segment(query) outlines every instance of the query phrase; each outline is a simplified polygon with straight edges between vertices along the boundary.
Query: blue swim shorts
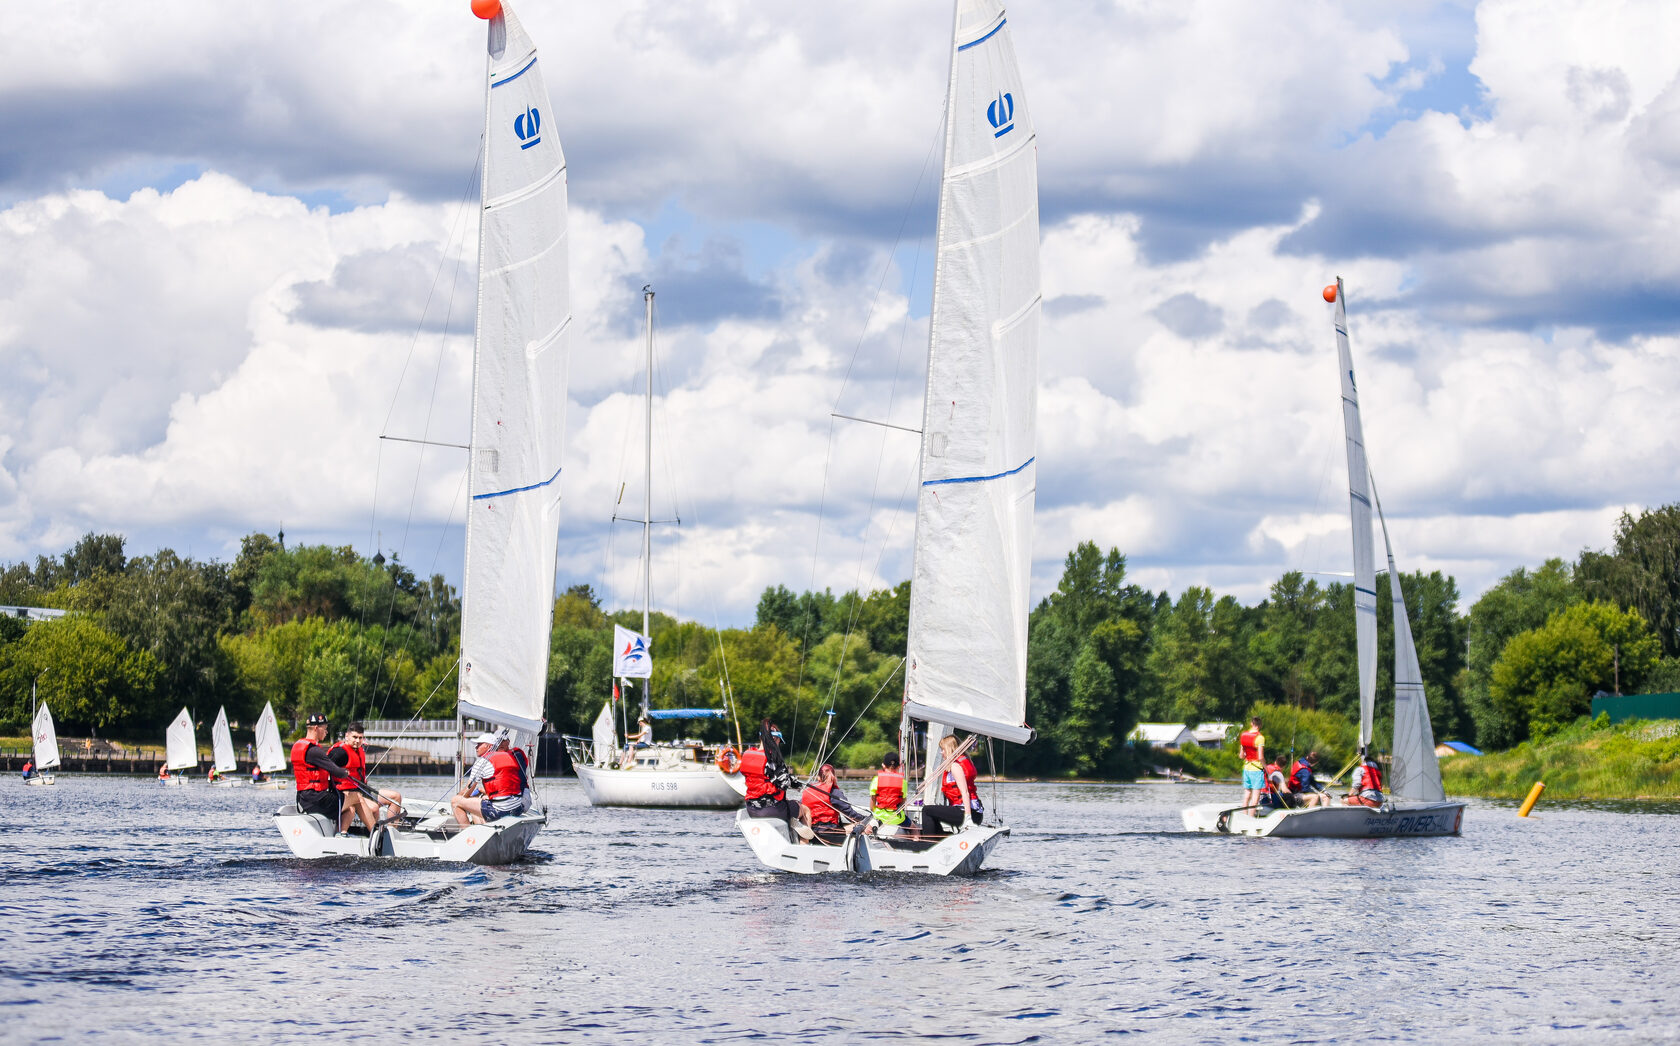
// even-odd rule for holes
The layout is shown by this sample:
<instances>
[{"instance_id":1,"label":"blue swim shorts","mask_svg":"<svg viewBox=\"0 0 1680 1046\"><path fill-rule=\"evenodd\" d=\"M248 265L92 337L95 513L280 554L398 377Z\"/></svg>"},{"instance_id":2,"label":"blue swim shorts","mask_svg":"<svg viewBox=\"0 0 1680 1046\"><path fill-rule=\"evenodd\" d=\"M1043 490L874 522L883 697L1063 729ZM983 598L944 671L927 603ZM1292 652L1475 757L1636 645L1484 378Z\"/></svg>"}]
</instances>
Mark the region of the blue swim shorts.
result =
<instances>
[{"instance_id":1,"label":"blue swim shorts","mask_svg":"<svg viewBox=\"0 0 1680 1046\"><path fill-rule=\"evenodd\" d=\"M1243 769L1243 786L1245 790L1259 791L1265 788L1264 770L1252 768Z\"/></svg>"}]
</instances>

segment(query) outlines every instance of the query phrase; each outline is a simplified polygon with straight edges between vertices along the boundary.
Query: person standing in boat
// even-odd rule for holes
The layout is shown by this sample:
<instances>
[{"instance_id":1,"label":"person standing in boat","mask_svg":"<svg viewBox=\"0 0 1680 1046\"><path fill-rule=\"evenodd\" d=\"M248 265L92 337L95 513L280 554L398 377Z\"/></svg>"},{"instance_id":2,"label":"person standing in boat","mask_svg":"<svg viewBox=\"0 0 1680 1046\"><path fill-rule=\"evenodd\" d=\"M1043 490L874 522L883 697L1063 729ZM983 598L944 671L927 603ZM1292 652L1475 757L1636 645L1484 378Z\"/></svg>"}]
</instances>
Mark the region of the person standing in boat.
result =
<instances>
[{"instance_id":1,"label":"person standing in boat","mask_svg":"<svg viewBox=\"0 0 1680 1046\"><path fill-rule=\"evenodd\" d=\"M746 812L749 817L769 819L778 818L786 820L791 830L801 838L808 840L814 837L811 827L811 811L804 805L787 798L785 790L798 784L783 761L780 750L781 732L766 718L761 724L760 742L742 754L739 769L746 787Z\"/></svg>"},{"instance_id":2,"label":"person standing in boat","mask_svg":"<svg viewBox=\"0 0 1680 1046\"><path fill-rule=\"evenodd\" d=\"M889 751L883 758L880 771L870 783L871 816L882 826L882 834L895 833L905 820L905 780L900 770L901 761L897 751Z\"/></svg>"},{"instance_id":3,"label":"person standing in boat","mask_svg":"<svg viewBox=\"0 0 1680 1046\"><path fill-rule=\"evenodd\" d=\"M838 784L836 771L832 765L825 763L819 768L816 780L802 788L800 803L808 812L811 826L820 837L840 835L843 839L843 817L853 824L868 821L869 815L855 808L841 790Z\"/></svg>"},{"instance_id":4,"label":"person standing in boat","mask_svg":"<svg viewBox=\"0 0 1680 1046\"><path fill-rule=\"evenodd\" d=\"M333 782L349 779L349 774L332 759L324 743L329 733L329 721L324 714L316 713L308 716L304 737L293 743L290 754L296 785L296 804L300 813L321 815L337 828L339 821L341 792L332 786Z\"/></svg>"},{"instance_id":5,"label":"person standing in boat","mask_svg":"<svg viewBox=\"0 0 1680 1046\"><path fill-rule=\"evenodd\" d=\"M945 803L941 805L924 805L922 812L922 831L955 831L974 823L983 823L984 811L976 788L977 772L971 759L967 755L957 756L958 742L955 736L947 734L940 739L940 758L946 768L941 778L941 787Z\"/></svg>"},{"instance_id":6,"label":"person standing in boat","mask_svg":"<svg viewBox=\"0 0 1680 1046\"><path fill-rule=\"evenodd\" d=\"M1241 757L1244 794L1242 804L1245 808L1258 805L1266 786L1265 771L1265 740L1261 730L1261 718L1254 717L1248 730L1241 733L1238 738Z\"/></svg>"},{"instance_id":7,"label":"person standing in boat","mask_svg":"<svg viewBox=\"0 0 1680 1046\"><path fill-rule=\"evenodd\" d=\"M1345 805L1360 805L1374 807L1381 807L1385 800L1382 788L1383 784L1381 772L1374 755L1367 752L1362 754L1361 763L1354 771L1350 793L1344 799Z\"/></svg>"},{"instance_id":8,"label":"person standing in boat","mask_svg":"<svg viewBox=\"0 0 1680 1046\"><path fill-rule=\"evenodd\" d=\"M516 816L524 811L526 780L519 763L509 752L496 750L499 739L495 734L484 733L475 740L476 758L459 793L450 800L456 821L461 824L483 824L508 816ZM482 798L473 794L482 785Z\"/></svg>"}]
</instances>

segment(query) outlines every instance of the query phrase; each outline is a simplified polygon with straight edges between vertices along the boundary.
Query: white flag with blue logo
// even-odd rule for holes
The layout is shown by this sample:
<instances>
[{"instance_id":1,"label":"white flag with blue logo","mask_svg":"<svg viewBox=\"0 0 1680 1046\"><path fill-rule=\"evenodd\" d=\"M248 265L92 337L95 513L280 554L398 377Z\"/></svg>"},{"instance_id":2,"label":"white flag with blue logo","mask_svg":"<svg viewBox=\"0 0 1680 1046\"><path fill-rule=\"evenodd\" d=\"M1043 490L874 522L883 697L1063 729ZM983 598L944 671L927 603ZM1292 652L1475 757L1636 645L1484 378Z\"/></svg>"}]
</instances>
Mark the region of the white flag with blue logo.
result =
<instances>
[{"instance_id":1,"label":"white flag with blue logo","mask_svg":"<svg viewBox=\"0 0 1680 1046\"><path fill-rule=\"evenodd\" d=\"M652 671L652 665L649 639L631 630L615 625L613 676L620 678L650 678Z\"/></svg>"}]
</instances>

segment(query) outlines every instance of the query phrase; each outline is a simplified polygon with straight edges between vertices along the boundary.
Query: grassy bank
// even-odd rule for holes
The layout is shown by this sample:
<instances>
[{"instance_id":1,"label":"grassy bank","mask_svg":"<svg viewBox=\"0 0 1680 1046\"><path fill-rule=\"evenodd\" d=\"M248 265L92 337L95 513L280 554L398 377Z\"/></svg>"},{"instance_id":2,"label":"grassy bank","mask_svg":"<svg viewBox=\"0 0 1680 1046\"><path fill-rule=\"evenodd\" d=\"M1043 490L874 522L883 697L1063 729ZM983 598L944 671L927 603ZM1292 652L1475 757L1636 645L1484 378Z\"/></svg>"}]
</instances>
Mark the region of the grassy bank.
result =
<instances>
[{"instance_id":1,"label":"grassy bank","mask_svg":"<svg viewBox=\"0 0 1680 1046\"><path fill-rule=\"evenodd\" d=\"M1443 784L1448 795L1521 799L1536 781L1545 781L1547 799L1593 799L1680 798L1680 720L1630 721L1611 726L1603 716L1598 722L1583 720L1544 740L1526 742L1508 751L1480 756L1459 755L1441 760Z\"/></svg>"}]
</instances>

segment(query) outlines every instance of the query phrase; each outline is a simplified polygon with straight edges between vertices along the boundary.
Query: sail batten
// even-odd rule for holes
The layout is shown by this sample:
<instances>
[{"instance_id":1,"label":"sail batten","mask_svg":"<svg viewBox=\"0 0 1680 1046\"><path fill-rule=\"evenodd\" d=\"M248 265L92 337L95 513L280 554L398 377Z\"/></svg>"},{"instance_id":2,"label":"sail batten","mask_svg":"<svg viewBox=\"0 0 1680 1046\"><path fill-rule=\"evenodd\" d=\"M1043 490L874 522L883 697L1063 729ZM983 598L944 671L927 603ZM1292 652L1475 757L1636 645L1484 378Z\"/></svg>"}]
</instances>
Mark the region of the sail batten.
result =
<instances>
[{"instance_id":1,"label":"sail batten","mask_svg":"<svg viewBox=\"0 0 1680 1046\"><path fill-rule=\"evenodd\" d=\"M490 22L485 87L484 169L480 203L479 304L474 360L466 551L462 594L462 654L458 703L460 715L534 734L542 727L558 531L570 321L566 165L534 45L506 3Z\"/></svg>"},{"instance_id":2,"label":"sail batten","mask_svg":"<svg viewBox=\"0 0 1680 1046\"><path fill-rule=\"evenodd\" d=\"M1336 284L1335 320L1348 471L1350 518L1352 535L1355 615L1360 711L1360 748L1362 752L1371 744L1375 704L1377 668L1377 623L1374 548L1369 490L1369 474L1347 328L1343 282L1338 276Z\"/></svg>"},{"instance_id":3,"label":"sail batten","mask_svg":"<svg viewBox=\"0 0 1680 1046\"><path fill-rule=\"evenodd\" d=\"M993 0L958 0L954 19L938 224L908 640L906 710L912 717L1009 740L1028 741L1033 733L1024 723L1027 624L1036 469L1035 437L1038 324L1041 307L1035 135L1002 5Z\"/></svg>"}]
</instances>

